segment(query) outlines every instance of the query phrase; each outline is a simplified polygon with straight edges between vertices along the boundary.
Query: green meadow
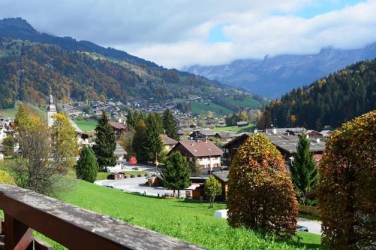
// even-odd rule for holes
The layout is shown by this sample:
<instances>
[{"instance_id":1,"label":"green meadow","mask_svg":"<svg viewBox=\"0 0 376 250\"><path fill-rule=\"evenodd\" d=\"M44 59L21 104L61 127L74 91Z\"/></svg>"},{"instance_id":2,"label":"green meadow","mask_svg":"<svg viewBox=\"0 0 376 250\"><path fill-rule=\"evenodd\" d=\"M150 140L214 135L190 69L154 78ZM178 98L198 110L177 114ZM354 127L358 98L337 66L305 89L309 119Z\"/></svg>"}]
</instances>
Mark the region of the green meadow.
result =
<instances>
[{"instance_id":1,"label":"green meadow","mask_svg":"<svg viewBox=\"0 0 376 250\"><path fill-rule=\"evenodd\" d=\"M222 106L216 105L218 104L211 103L208 105L203 102L191 102L192 113L197 114L201 114L205 115L209 112L207 111L216 112L214 113L218 116L221 114L231 114L234 112L229 109Z\"/></svg>"},{"instance_id":2,"label":"green meadow","mask_svg":"<svg viewBox=\"0 0 376 250\"><path fill-rule=\"evenodd\" d=\"M74 120L74 121L80 129L86 132L94 130L98 122L96 121L86 121Z\"/></svg>"},{"instance_id":3,"label":"green meadow","mask_svg":"<svg viewBox=\"0 0 376 250\"><path fill-rule=\"evenodd\" d=\"M104 214L125 221L129 223L150 229L160 233L181 239L209 249L216 249L220 250L227 249L320 249L320 236L308 233L300 232L291 241L282 241L243 229L234 229L228 226L226 220L217 218L213 216L215 210L225 208L225 204L215 204L214 209L208 209L208 203L192 201L187 201L180 199L167 199L130 194L114 189L107 188L78 180L73 190L60 198L64 201L102 214Z\"/></svg>"}]
</instances>

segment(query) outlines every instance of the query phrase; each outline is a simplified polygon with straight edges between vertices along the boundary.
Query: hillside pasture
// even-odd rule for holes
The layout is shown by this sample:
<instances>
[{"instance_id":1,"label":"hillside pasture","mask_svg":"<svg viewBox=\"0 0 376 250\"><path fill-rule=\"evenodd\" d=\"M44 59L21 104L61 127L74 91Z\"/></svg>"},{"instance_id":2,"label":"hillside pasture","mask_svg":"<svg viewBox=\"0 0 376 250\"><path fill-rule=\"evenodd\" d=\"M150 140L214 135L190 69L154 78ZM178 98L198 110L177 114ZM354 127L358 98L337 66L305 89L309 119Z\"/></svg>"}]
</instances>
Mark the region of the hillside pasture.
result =
<instances>
[{"instance_id":1,"label":"hillside pasture","mask_svg":"<svg viewBox=\"0 0 376 250\"><path fill-rule=\"evenodd\" d=\"M224 98L225 101L231 104L236 106L245 107L253 109L259 109L260 107L260 102L252 98L248 97L244 98L244 100L235 100L231 97L226 97L228 98Z\"/></svg>"},{"instance_id":2,"label":"hillside pasture","mask_svg":"<svg viewBox=\"0 0 376 250\"><path fill-rule=\"evenodd\" d=\"M140 226L205 247L205 248L222 250L223 249L320 249L320 236L302 232L298 232L298 235L289 241L279 241L272 237L266 237L254 232L243 229L234 229L229 227L226 220L213 217L214 210L226 208L225 204L215 204L213 209L208 209L208 204L203 202L198 202L190 200L174 199L166 199L125 193L119 190L99 186L79 180L76 184L75 190L62 197L63 201L134 224Z\"/></svg>"},{"instance_id":3,"label":"hillside pasture","mask_svg":"<svg viewBox=\"0 0 376 250\"><path fill-rule=\"evenodd\" d=\"M240 127L236 126L216 127L211 130L214 132L231 132L236 134L245 132L249 132L253 133L254 129L255 129L255 125L253 124L249 124L248 126L244 126Z\"/></svg>"},{"instance_id":4,"label":"hillside pasture","mask_svg":"<svg viewBox=\"0 0 376 250\"><path fill-rule=\"evenodd\" d=\"M80 129L86 132L91 131L93 131L95 128L98 122L96 121L88 121L74 120L74 121Z\"/></svg>"},{"instance_id":5,"label":"hillside pasture","mask_svg":"<svg viewBox=\"0 0 376 250\"><path fill-rule=\"evenodd\" d=\"M192 112L192 113L200 115L199 114L207 115L208 111L215 112L216 115L218 116L222 114L226 114L225 115L234 113L229 109L224 107L213 103L197 102L191 102Z\"/></svg>"}]
</instances>

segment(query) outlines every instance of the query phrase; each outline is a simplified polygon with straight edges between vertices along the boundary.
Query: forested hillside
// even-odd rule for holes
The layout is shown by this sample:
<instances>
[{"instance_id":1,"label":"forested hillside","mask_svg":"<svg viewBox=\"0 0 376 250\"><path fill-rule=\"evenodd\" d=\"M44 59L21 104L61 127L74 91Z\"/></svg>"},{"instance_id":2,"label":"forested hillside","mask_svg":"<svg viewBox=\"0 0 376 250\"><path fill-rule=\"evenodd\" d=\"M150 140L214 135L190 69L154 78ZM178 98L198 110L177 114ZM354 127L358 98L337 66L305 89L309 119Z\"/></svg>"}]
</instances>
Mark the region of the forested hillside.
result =
<instances>
[{"instance_id":1,"label":"forested hillside","mask_svg":"<svg viewBox=\"0 0 376 250\"><path fill-rule=\"evenodd\" d=\"M111 99L125 101L136 99L161 101L176 98L187 98L191 95L209 96L214 95L222 95L226 93L231 93L230 87L187 73L165 69L161 67L150 67L146 65L135 65L122 60L117 60L113 58L108 58L100 54L85 52L77 52L61 49L58 45L41 44L3 38L0 43L0 108L8 108L12 107L16 99L35 104L44 103L49 93L49 86L58 100L67 101L71 99L79 101L92 100L102 100Z\"/></svg>"},{"instance_id":2,"label":"forested hillside","mask_svg":"<svg viewBox=\"0 0 376 250\"><path fill-rule=\"evenodd\" d=\"M354 64L344 69L319 80L306 87L294 89L293 91L282 96L280 100L273 101L264 111L263 116L258 125L259 128L267 128L273 125L279 127L286 127L303 126L310 129L315 129L319 130L328 125L334 128L339 127L342 123L376 108L376 60L365 61Z\"/></svg>"},{"instance_id":3,"label":"forested hillside","mask_svg":"<svg viewBox=\"0 0 376 250\"><path fill-rule=\"evenodd\" d=\"M78 101L107 100L111 99L124 102L134 100L140 103L160 103L170 101L180 104L190 99L198 99L213 102L236 113L244 108L258 108L263 101L259 96L255 96L245 91L189 73L161 67L156 64L115 49L102 47L87 41L78 41L69 37L58 37L38 32L22 18L9 18L0 20L0 109L12 108L16 100L27 102L37 105L45 104L50 89L57 100L66 102L71 100ZM243 104L238 104L238 98L245 100ZM254 101L253 105L249 105L250 101Z\"/></svg>"}]
</instances>

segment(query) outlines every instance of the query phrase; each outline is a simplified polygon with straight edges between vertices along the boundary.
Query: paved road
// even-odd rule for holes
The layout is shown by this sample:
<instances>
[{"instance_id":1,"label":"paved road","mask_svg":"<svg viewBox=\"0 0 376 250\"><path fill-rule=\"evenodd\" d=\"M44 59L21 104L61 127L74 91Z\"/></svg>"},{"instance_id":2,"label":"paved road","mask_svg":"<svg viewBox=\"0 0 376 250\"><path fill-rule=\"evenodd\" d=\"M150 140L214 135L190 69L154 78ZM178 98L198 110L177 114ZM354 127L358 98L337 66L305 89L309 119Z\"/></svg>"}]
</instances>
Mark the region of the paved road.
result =
<instances>
[{"instance_id":1,"label":"paved road","mask_svg":"<svg viewBox=\"0 0 376 250\"><path fill-rule=\"evenodd\" d=\"M319 221L313 221L302 219L298 219L298 225L306 226L308 229L310 233L318 234L321 235L321 222Z\"/></svg>"},{"instance_id":2,"label":"paved road","mask_svg":"<svg viewBox=\"0 0 376 250\"><path fill-rule=\"evenodd\" d=\"M101 180L93 182L98 185L106 186L122 190L126 192L132 193L136 193L145 194L151 196L162 196L166 194L170 195L174 194L172 190L167 190L163 187L150 187L146 185L147 179L146 177L137 177L133 178L128 178L121 180ZM155 167L142 165L137 165L138 169L144 171L154 174L155 172ZM131 168L135 166L126 166L123 169L119 168L113 168L109 170L112 172L120 172L135 171ZM181 198L185 198L185 192L181 190L180 195Z\"/></svg>"}]
</instances>

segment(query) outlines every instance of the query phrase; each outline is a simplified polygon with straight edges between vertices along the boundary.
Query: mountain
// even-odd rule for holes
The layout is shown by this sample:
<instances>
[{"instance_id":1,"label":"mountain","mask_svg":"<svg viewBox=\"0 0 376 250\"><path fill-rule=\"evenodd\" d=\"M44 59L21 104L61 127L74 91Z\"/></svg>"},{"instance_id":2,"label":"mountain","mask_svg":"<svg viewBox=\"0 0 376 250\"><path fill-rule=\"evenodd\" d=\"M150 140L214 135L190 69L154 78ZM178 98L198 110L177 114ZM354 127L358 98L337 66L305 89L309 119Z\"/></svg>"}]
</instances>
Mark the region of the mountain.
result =
<instances>
[{"instance_id":1,"label":"mountain","mask_svg":"<svg viewBox=\"0 0 376 250\"><path fill-rule=\"evenodd\" d=\"M21 18L10 18L0 20L0 108L11 108L17 99L37 105L45 105L50 87L55 98L64 102L72 100L78 101L105 100L111 99L124 102L134 100L145 104L154 102L163 103L167 100L184 102L190 99L199 97L203 99L208 99L225 101L224 96L237 98L246 96L251 97L251 93L186 72L164 68L152 62L130 55L125 52L110 48L104 48L88 41L77 41L70 37L58 37L36 31L31 25ZM222 107L226 107L226 103L222 103Z\"/></svg>"},{"instance_id":2,"label":"mountain","mask_svg":"<svg viewBox=\"0 0 376 250\"><path fill-rule=\"evenodd\" d=\"M324 48L318 54L306 55L280 55L272 57L267 56L262 60L237 60L227 65L213 66L201 66L197 65L185 68L183 70L231 85L243 88L251 92L264 96L275 98L279 98L285 93L289 92L294 88L301 87L346 67L347 66L356 62L376 58L376 42L360 49L347 50L343 50L331 48Z\"/></svg>"},{"instance_id":3,"label":"mountain","mask_svg":"<svg viewBox=\"0 0 376 250\"><path fill-rule=\"evenodd\" d=\"M376 109L376 58L374 60L359 62L344 69L314 82L310 85L302 88L298 88L282 96L280 100L273 101L264 111L262 118L257 126L262 129L271 127L271 124L276 127L293 127L297 126L320 130L327 126L333 128L337 128L343 123L372 110Z\"/></svg>"}]
</instances>

